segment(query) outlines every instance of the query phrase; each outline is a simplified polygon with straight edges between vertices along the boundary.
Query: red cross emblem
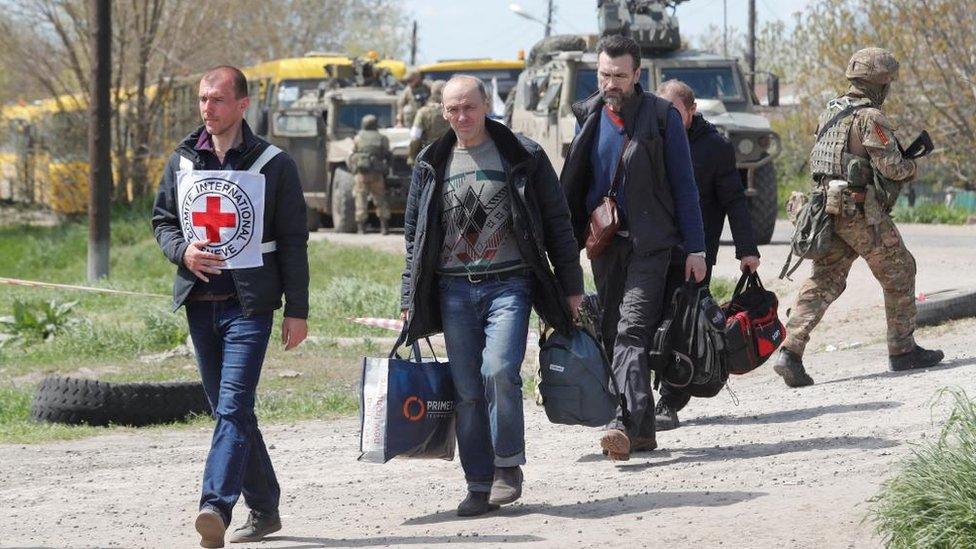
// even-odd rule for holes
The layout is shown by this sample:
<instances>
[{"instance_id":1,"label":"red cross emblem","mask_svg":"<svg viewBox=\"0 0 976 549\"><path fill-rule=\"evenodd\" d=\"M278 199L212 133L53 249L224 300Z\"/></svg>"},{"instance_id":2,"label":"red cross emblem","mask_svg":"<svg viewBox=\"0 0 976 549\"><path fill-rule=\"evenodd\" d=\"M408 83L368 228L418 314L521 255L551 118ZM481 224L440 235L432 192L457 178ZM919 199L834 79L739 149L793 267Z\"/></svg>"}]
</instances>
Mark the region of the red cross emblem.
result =
<instances>
[{"instance_id":1,"label":"red cross emblem","mask_svg":"<svg viewBox=\"0 0 976 549\"><path fill-rule=\"evenodd\" d=\"M221 240L219 232L221 228L228 227L235 227L237 224L237 217L235 213L221 212L221 198L218 196L206 196L206 208L204 212L192 212L192 223L194 227L205 227L207 240L213 243L217 243Z\"/></svg>"}]
</instances>

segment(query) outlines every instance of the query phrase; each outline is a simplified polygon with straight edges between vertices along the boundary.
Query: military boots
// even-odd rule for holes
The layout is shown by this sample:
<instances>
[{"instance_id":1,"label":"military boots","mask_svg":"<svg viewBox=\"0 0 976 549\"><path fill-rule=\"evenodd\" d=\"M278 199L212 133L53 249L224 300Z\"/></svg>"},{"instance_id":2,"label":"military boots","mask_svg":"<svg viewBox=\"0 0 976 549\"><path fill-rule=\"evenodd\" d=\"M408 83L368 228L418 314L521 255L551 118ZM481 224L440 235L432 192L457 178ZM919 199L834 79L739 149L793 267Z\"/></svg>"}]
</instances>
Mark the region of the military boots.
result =
<instances>
[{"instance_id":1,"label":"military boots","mask_svg":"<svg viewBox=\"0 0 976 549\"><path fill-rule=\"evenodd\" d=\"M811 385L815 382L806 372L800 356L786 349L782 349L779 357L773 368L775 372L781 376L789 387L797 388Z\"/></svg>"},{"instance_id":2,"label":"military boots","mask_svg":"<svg viewBox=\"0 0 976 549\"><path fill-rule=\"evenodd\" d=\"M939 350L928 350L916 345L914 350L903 354L889 356L889 362L890 370L895 371L901 371L931 367L937 365L944 357L944 353Z\"/></svg>"}]
</instances>

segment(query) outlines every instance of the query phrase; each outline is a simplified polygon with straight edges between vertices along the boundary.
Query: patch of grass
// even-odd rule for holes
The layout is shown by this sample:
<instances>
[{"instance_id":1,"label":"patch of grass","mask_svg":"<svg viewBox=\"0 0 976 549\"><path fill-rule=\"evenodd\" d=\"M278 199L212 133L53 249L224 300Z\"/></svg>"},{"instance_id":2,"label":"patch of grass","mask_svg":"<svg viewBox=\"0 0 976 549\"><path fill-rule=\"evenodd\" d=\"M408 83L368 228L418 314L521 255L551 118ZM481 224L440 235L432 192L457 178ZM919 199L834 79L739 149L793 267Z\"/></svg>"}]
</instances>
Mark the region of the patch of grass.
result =
<instances>
[{"instance_id":1,"label":"patch of grass","mask_svg":"<svg viewBox=\"0 0 976 549\"><path fill-rule=\"evenodd\" d=\"M722 304L730 300L738 281L739 280L727 277L712 277L709 288L711 294L713 298L717 303Z\"/></svg>"},{"instance_id":2,"label":"patch of grass","mask_svg":"<svg viewBox=\"0 0 976 549\"><path fill-rule=\"evenodd\" d=\"M877 532L883 539L887 547L902 548L971 547L976 529L976 402L970 400L962 390L943 390L937 400L950 396L955 404L937 441L917 446L896 475L885 483L881 492L872 502L871 516L875 523Z\"/></svg>"},{"instance_id":3,"label":"patch of grass","mask_svg":"<svg viewBox=\"0 0 976 549\"><path fill-rule=\"evenodd\" d=\"M939 203L923 203L911 208L906 205L900 204L895 207L892 214L896 221L901 222L935 224L965 224L972 213L964 209Z\"/></svg>"}]
</instances>

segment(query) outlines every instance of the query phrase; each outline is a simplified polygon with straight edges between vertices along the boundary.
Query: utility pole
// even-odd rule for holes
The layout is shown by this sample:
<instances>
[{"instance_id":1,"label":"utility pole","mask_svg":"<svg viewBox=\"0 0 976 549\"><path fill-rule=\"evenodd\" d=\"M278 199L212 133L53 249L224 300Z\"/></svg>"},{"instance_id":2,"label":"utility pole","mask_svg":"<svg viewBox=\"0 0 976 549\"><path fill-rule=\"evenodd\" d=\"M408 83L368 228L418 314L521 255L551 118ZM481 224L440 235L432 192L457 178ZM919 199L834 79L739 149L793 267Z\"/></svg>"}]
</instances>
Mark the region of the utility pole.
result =
<instances>
[{"instance_id":1,"label":"utility pole","mask_svg":"<svg viewBox=\"0 0 976 549\"><path fill-rule=\"evenodd\" d=\"M728 37L727 14L727 0L723 0L723 57L728 58L729 54L728 49Z\"/></svg>"},{"instance_id":2,"label":"utility pole","mask_svg":"<svg viewBox=\"0 0 976 549\"><path fill-rule=\"evenodd\" d=\"M551 33L553 15L554 7L554 0L548 0L548 5L547 16L545 26L545 37L549 37Z\"/></svg>"},{"instance_id":3,"label":"utility pole","mask_svg":"<svg viewBox=\"0 0 976 549\"><path fill-rule=\"evenodd\" d=\"M410 65L413 66L416 64L417 36L418 25L416 20L414 20L412 26L412 31L410 53Z\"/></svg>"},{"instance_id":4,"label":"utility pole","mask_svg":"<svg viewBox=\"0 0 976 549\"><path fill-rule=\"evenodd\" d=\"M91 80L88 137L89 167L89 229L87 267L87 278L90 283L109 275L110 226L112 179L111 152L111 108L110 97L111 75L111 0L90 0L91 11L93 15L91 41L94 46L91 50Z\"/></svg>"},{"instance_id":5,"label":"utility pole","mask_svg":"<svg viewBox=\"0 0 976 549\"><path fill-rule=\"evenodd\" d=\"M755 0L749 0L748 29L748 60L749 73L748 77L750 90L755 90L756 54L755 50L756 42L756 7Z\"/></svg>"}]
</instances>

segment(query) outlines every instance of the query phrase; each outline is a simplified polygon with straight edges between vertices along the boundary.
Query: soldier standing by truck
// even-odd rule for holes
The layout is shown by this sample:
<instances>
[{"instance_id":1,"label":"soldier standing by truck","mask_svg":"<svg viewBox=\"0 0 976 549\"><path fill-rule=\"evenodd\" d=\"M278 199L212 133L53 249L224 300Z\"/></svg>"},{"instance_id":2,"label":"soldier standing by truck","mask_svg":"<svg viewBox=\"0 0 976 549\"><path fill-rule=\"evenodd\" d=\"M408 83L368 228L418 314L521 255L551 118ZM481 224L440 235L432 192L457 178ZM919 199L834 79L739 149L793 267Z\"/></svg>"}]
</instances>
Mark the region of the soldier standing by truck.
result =
<instances>
[{"instance_id":1,"label":"soldier standing by truck","mask_svg":"<svg viewBox=\"0 0 976 549\"><path fill-rule=\"evenodd\" d=\"M828 307L843 292L851 266L859 256L865 259L884 291L890 370L898 371L935 366L945 357L942 351L924 349L916 344L914 337L916 322L915 286L916 262L907 249L890 215L901 186L910 183L916 175L916 161L903 156L891 124L880 109L896 76L900 65L891 53L881 48L867 48L854 53L844 74L852 85L845 94L830 101L820 116L816 143L811 153L810 164L816 192L827 193L825 212L833 217L833 233L827 253L813 260L812 276L802 286L787 325L787 336L774 369L791 388L814 384L801 361L812 331L822 318ZM840 205L831 213L831 202Z\"/></svg>"},{"instance_id":2,"label":"soldier standing by truck","mask_svg":"<svg viewBox=\"0 0 976 549\"><path fill-rule=\"evenodd\" d=\"M348 163L354 174L355 215L358 234L364 234L368 217L368 202L371 195L376 208L382 235L388 234L388 226L391 215L385 197L385 176L389 168L390 158L389 139L378 131L378 118L373 115L365 115L361 123L361 129L354 138L353 148Z\"/></svg>"},{"instance_id":3,"label":"soldier standing by truck","mask_svg":"<svg viewBox=\"0 0 976 549\"><path fill-rule=\"evenodd\" d=\"M442 100L442 91L445 85L445 81L435 81L431 88L431 95L427 104L421 107L414 119L410 134L411 139L407 161L412 166L413 160L422 149L442 136L451 128L448 121L444 118Z\"/></svg>"},{"instance_id":4,"label":"soldier standing by truck","mask_svg":"<svg viewBox=\"0 0 976 549\"><path fill-rule=\"evenodd\" d=\"M417 71L412 71L406 75L405 80L406 85L399 96L397 103L397 126L404 126L409 125L414 119L418 110L426 104L431 94L431 88L423 79L423 75Z\"/></svg>"}]
</instances>

